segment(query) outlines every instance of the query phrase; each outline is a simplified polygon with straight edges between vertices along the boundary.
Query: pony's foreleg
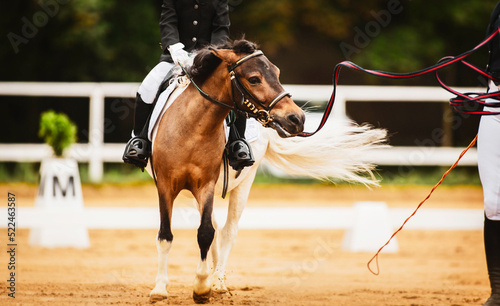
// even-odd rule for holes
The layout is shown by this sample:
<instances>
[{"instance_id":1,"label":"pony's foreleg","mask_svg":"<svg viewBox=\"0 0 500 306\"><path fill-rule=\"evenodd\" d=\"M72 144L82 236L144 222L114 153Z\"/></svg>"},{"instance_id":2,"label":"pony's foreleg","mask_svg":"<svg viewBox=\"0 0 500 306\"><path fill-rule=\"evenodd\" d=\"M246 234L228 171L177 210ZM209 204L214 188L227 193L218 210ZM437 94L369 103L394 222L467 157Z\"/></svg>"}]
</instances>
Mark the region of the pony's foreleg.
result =
<instances>
[{"instance_id":1,"label":"pony's foreleg","mask_svg":"<svg viewBox=\"0 0 500 306\"><path fill-rule=\"evenodd\" d=\"M214 238L212 244L210 248L210 252L212 256L212 260L213 266L214 268L216 266L219 260L219 249L220 231L219 226L217 222L214 214L212 214L212 223L215 230L214 234Z\"/></svg>"},{"instance_id":2,"label":"pony's foreleg","mask_svg":"<svg viewBox=\"0 0 500 306\"><path fill-rule=\"evenodd\" d=\"M158 254L158 270L154 288L150 294L150 301L153 303L167 298L168 294L166 288L168 284L167 263L168 255L172 245L173 237L171 230L171 214L172 202L168 202L162 201L163 198L160 194L160 228L157 235L157 240L156 242Z\"/></svg>"},{"instance_id":3,"label":"pony's foreleg","mask_svg":"<svg viewBox=\"0 0 500 306\"><path fill-rule=\"evenodd\" d=\"M227 219L225 225L221 231L219 239L220 243L218 258L213 276L214 280L214 285L213 287L216 292L227 292L228 290L225 284L225 274L226 266L229 255L237 236L238 230L238 223L245 206L247 202L250 190L258 168L254 166L241 183L231 191L229 203Z\"/></svg>"},{"instance_id":4,"label":"pony's foreleg","mask_svg":"<svg viewBox=\"0 0 500 306\"><path fill-rule=\"evenodd\" d=\"M197 268L193 288L193 298L196 303L205 303L209 301L212 285L212 281L209 263L207 259L208 252L214 239L215 231L212 221L213 207L213 190L204 201L200 201L197 203L204 203L200 211L201 217L201 221L197 236L198 243L200 250L200 261Z\"/></svg>"}]
</instances>

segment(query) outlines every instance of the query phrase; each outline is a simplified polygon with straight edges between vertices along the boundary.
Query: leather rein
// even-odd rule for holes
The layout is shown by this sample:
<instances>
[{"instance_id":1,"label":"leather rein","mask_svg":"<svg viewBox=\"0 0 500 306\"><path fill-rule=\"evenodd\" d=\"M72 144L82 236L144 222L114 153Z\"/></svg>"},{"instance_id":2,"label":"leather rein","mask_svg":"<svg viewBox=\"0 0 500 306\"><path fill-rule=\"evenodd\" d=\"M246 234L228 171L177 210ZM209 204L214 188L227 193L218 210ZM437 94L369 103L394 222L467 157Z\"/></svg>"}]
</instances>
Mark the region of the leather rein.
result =
<instances>
[{"instance_id":1,"label":"leather rein","mask_svg":"<svg viewBox=\"0 0 500 306\"><path fill-rule=\"evenodd\" d=\"M234 70L243 63L252 58L264 55L261 50L258 50L253 53L244 56L231 65L227 66L231 80L231 87L233 106L228 105L212 97L201 89L194 81L181 64L182 69L188 78L194 86L204 98L216 104L234 111L247 117L248 118L253 117L264 126L267 127L273 119L270 114L270 112L275 105L282 99L287 96L291 97L290 93L283 91L277 95L270 101L268 105L258 100L243 84L236 74ZM241 100L236 100L235 95L235 90L237 90L241 96ZM254 103L258 104L261 108L260 110Z\"/></svg>"}]
</instances>

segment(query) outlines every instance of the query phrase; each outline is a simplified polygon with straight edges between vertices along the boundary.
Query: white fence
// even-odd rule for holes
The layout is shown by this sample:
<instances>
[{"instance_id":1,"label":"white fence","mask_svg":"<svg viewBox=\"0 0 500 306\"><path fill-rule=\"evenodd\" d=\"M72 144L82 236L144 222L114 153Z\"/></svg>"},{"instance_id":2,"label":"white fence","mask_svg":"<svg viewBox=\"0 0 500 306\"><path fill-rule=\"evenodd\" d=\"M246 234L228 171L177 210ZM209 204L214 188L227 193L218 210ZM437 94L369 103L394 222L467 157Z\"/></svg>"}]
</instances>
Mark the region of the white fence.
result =
<instances>
[{"instance_id":1,"label":"white fence","mask_svg":"<svg viewBox=\"0 0 500 306\"><path fill-rule=\"evenodd\" d=\"M35 207L19 207L18 212L19 217L16 224L18 228L36 228L56 224L60 226L83 226L89 229L158 229L160 217L158 208L150 207L85 207L82 211L73 212L42 209ZM241 219L238 223L239 229L352 229L356 217L356 211L351 207L311 207L311 203L304 203L296 207L273 207L274 203L264 203L259 207L246 207ZM405 225L405 229L450 230L482 230L484 223L484 209L453 209L423 208ZM198 210L193 207L175 207L172 220L172 229L195 229L199 227L200 217ZM387 219L374 215L371 222L377 225L366 237L378 232L385 221L392 230L398 228L407 217L413 212L414 208L389 208ZM215 207L214 212L217 223L224 226L227 216L227 207ZM0 211L0 228L8 228L7 209ZM384 235L384 239L377 248L389 237Z\"/></svg>"},{"instance_id":2,"label":"white fence","mask_svg":"<svg viewBox=\"0 0 500 306\"><path fill-rule=\"evenodd\" d=\"M96 182L102 180L104 162L120 162L125 144L104 144L104 101L105 97L122 98L134 98L140 83L66 83L0 82L0 96L73 97L88 97L90 101L89 106L89 144L75 144L69 152L70 156L81 162L89 162L89 179ZM346 115L346 102L366 101L381 102L398 101L405 102L418 102L447 103L452 95L438 87L367 86L338 86L335 104L331 119L344 119ZM367 158L372 162L379 165L398 165L411 166L434 165L451 165L464 148L442 147L394 147L374 152ZM39 161L51 154L50 148L43 144L0 144L0 161ZM332 91L332 86L324 85L284 85L285 89L290 92L296 101L328 101ZM477 165L477 151L472 149L462 158L461 165ZM478 88L456 88L462 92L478 91ZM317 115L308 119L317 120Z\"/></svg>"}]
</instances>

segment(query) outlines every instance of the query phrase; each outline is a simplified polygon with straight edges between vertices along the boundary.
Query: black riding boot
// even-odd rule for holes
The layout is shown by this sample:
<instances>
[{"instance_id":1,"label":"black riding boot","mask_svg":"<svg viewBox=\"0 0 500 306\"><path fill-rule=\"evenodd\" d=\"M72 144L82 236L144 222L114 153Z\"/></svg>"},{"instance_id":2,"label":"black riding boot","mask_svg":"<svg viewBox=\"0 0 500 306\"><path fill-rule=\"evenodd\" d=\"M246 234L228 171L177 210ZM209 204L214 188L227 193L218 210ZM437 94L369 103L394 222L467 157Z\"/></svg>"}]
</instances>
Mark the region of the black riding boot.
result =
<instances>
[{"instance_id":1,"label":"black riding boot","mask_svg":"<svg viewBox=\"0 0 500 306\"><path fill-rule=\"evenodd\" d=\"M137 135L129 140L127 144L122 158L124 162L132 164L144 171L144 167L146 167L151 153L151 144L147 136L147 131L148 127L145 125L149 122L149 118L153 108L153 104L148 104L144 102L139 94L137 94L136 99L134 118L134 135Z\"/></svg>"},{"instance_id":2,"label":"black riding boot","mask_svg":"<svg viewBox=\"0 0 500 306\"><path fill-rule=\"evenodd\" d=\"M500 221L489 220L486 216L485 218L484 227L484 240L487 265L491 289L491 295L490 297L483 306L500 306Z\"/></svg>"},{"instance_id":3,"label":"black riding boot","mask_svg":"<svg viewBox=\"0 0 500 306\"><path fill-rule=\"evenodd\" d=\"M240 170L248 166L252 166L255 162L252 151L249 145L246 141L244 137L246 128L246 118L242 117L237 117L234 123L230 127L229 137L227 146L228 152L229 165L236 171Z\"/></svg>"}]
</instances>

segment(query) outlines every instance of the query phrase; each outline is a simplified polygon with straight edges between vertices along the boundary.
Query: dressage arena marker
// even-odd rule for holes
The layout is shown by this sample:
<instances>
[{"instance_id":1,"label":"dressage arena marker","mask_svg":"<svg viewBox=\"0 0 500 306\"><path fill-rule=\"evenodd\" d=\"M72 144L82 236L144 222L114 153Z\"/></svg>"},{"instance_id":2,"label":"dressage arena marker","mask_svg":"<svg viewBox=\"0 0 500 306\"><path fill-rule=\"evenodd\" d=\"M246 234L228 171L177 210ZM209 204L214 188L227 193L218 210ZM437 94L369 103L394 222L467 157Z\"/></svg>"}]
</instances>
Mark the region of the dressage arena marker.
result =
<instances>
[{"instance_id":1,"label":"dressage arena marker","mask_svg":"<svg viewBox=\"0 0 500 306\"><path fill-rule=\"evenodd\" d=\"M53 158L42 161L40 172L40 183L35 205L36 218L41 221L36 224L32 224L30 234L29 241L31 245L46 247L50 248L57 247L64 247L87 248L90 246L88 231L85 222L80 221L84 208L81 185L77 161L72 159ZM53 215L52 221L46 219L48 215Z\"/></svg>"},{"instance_id":2,"label":"dressage arena marker","mask_svg":"<svg viewBox=\"0 0 500 306\"><path fill-rule=\"evenodd\" d=\"M353 205L353 217L350 228L346 231L342 245L342 249L352 252L375 252L390 234L392 230L387 204L384 202L358 202ZM394 238L387 246L383 251L389 253L394 253L398 251L398 245L396 240Z\"/></svg>"},{"instance_id":3,"label":"dressage arena marker","mask_svg":"<svg viewBox=\"0 0 500 306\"><path fill-rule=\"evenodd\" d=\"M392 235L385 244L381 247L379 249L372 258L368 261L367 266L368 270L375 275L379 275L380 272L378 260L378 256L383 249L388 246L392 239L402 230L405 225L416 213L420 208L431 196L435 189L442 183L445 178L458 164L461 159L471 147L475 145L478 137L477 133L475 137L471 142L462 152L458 158L452 166L444 173L442 177L430 191L426 197L419 204L412 214L408 217L406 219L402 224ZM376 270L372 270L370 266L374 259L376 262Z\"/></svg>"}]
</instances>

